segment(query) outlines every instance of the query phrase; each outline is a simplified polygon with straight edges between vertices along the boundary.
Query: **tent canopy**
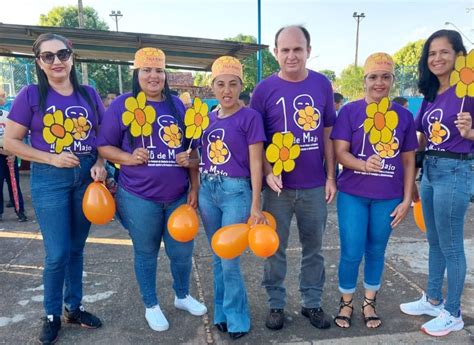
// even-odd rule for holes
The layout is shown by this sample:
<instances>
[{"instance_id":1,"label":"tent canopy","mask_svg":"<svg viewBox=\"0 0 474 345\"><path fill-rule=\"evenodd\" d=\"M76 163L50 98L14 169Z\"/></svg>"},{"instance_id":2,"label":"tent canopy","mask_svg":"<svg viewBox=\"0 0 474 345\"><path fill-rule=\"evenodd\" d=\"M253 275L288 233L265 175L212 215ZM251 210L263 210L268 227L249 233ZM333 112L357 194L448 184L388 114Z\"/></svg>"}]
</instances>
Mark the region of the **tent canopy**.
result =
<instances>
[{"instance_id":1,"label":"tent canopy","mask_svg":"<svg viewBox=\"0 0 474 345\"><path fill-rule=\"evenodd\" d=\"M172 68L209 71L215 59L223 55L231 55L241 60L258 51L258 45L238 42L199 38L123 32L119 32L73 28L55 27L31 26L0 23L0 56L33 57L31 47L38 36L43 33L53 32L64 36L72 41L77 60L87 62L129 63L133 60L136 50L148 46L160 48L166 53L167 67ZM262 45L262 49L269 47Z\"/></svg>"}]
</instances>

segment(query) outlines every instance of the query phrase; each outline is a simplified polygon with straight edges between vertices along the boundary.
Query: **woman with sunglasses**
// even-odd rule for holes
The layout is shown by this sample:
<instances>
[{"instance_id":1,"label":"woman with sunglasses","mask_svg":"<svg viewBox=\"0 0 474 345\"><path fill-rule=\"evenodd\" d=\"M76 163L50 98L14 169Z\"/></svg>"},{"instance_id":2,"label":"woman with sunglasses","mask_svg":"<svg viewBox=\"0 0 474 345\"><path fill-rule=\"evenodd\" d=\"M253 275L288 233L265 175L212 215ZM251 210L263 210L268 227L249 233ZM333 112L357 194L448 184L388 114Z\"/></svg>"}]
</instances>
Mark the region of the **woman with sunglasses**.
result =
<instances>
[{"instance_id":1,"label":"woman with sunglasses","mask_svg":"<svg viewBox=\"0 0 474 345\"><path fill-rule=\"evenodd\" d=\"M145 308L145 318L150 328L155 331L164 331L169 328L169 324L160 306L156 291L157 262L162 240L169 260L175 294L174 306L197 316L207 313L207 308L189 294L189 287L194 241L178 242L171 237L167 227L168 218L175 209L186 203L197 208L197 184L198 172L179 167L175 161L175 156L189 145L184 138L184 106L177 96L172 96L166 77L164 52L157 48L147 47L136 51L133 68L132 93L126 93L116 98L107 110L106 119L101 127L98 141L99 151L105 158L121 166L116 196L118 212L123 225L128 231L133 243L135 273Z\"/></svg>"},{"instance_id":2,"label":"woman with sunglasses","mask_svg":"<svg viewBox=\"0 0 474 345\"><path fill-rule=\"evenodd\" d=\"M44 308L46 313L39 339L42 344L49 344L56 341L61 325L60 317L64 300L64 320L68 323L74 323L86 328L97 328L101 326L100 319L86 311L81 303L82 298L83 254L85 242L91 225L84 215L82 209L82 199L87 186L93 181L103 181L106 176L103 159L98 157L96 149L96 135L103 113L103 108L100 97L94 89L87 86L79 85L75 69L71 42L62 36L50 33L39 35L33 46L38 84L24 87L17 96L9 114L5 132L4 148L25 160L31 161L31 189L32 201L43 238L45 256L43 276L44 290ZM23 140L31 131L31 146L26 145Z\"/></svg>"},{"instance_id":3,"label":"woman with sunglasses","mask_svg":"<svg viewBox=\"0 0 474 345\"><path fill-rule=\"evenodd\" d=\"M419 91L424 97L420 111L415 121L417 129L421 133L419 150L424 152L423 173L420 188L423 214L429 247L427 291L416 301L401 304L400 308L403 313L410 315L427 315L434 318L420 326L421 330L432 336L444 336L453 331L460 331L465 327L461 312L461 300L466 274L466 257L464 249L464 221L472 194L474 177L474 131L472 117L474 110L474 98L469 96L464 88L469 84L469 90L473 86L469 78L471 71L469 66L463 67L470 58L460 57L461 64L457 62L458 57L466 54L461 35L455 30L438 30L425 41L419 63ZM443 299L443 283L446 271L447 281L446 299ZM457 76L459 84L455 86L450 86L450 78L455 81Z\"/></svg>"}]
</instances>

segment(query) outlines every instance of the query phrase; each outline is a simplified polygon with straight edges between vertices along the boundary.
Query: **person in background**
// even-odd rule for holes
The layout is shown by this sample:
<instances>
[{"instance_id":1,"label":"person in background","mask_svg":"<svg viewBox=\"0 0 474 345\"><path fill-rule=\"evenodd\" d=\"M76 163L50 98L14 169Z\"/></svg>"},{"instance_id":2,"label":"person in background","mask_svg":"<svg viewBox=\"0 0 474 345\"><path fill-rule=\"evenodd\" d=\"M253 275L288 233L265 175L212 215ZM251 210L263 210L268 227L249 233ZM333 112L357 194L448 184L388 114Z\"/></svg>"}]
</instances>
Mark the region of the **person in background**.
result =
<instances>
[{"instance_id":1,"label":"person in background","mask_svg":"<svg viewBox=\"0 0 474 345\"><path fill-rule=\"evenodd\" d=\"M412 199L414 172L415 174L414 159L417 141L413 115L407 110L394 102L390 103L388 96L394 83L394 64L391 56L385 53L376 53L369 56L364 65L364 98L344 105L336 121L331 137L334 142L337 160L343 165L344 169L338 179L337 210L340 236L339 289L341 293L339 312L334 321L338 327L347 328L351 326L353 307L353 297L356 287L360 263L364 257L364 299L362 305L362 312L366 326L371 329L380 327L382 322L376 313L376 296L381 287L381 282L384 265L385 251L391 232L403 219L409 210Z\"/></svg>"},{"instance_id":2,"label":"person in background","mask_svg":"<svg viewBox=\"0 0 474 345\"><path fill-rule=\"evenodd\" d=\"M393 99L392 101L399 104L400 105L405 108L408 109L409 106L408 99L404 98L406 97L399 96L394 98Z\"/></svg>"},{"instance_id":3,"label":"person in background","mask_svg":"<svg viewBox=\"0 0 474 345\"><path fill-rule=\"evenodd\" d=\"M107 160L120 165L118 188L116 194L117 210L122 224L128 231L133 243L135 273L145 308L145 318L150 328L155 331L166 331L169 327L169 323L161 309L156 290L157 262L162 240L169 259L175 294L174 306L199 317L207 312L207 307L189 295L189 289L194 241L180 242L172 238L167 227L168 220L173 211L185 203L197 208L198 172L180 167L175 161L175 155L186 150L187 146L184 135L184 104L176 97L171 95L165 71L165 54L161 49L147 47L138 50L135 55L132 84L133 92L123 94L114 100L105 115L105 120L100 130L98 140L98 150Z\"/></svg>"},{"instance_id":4,"label":"person in background","mask_svg":"<svg viewBox=\"0 0 474 345\"><path fill-rule=\"evenodd\" d=\"M428 315L434 318L421 326L421 330L432 336L444 336L453 331L463 330L464 324L461 311L461 301L466 273L466 256L464 248L464 220L473 192L474 170L474 133L472 117L474 110L474 98L467 95L467 83L472 88L472 82L461 73L456 60L460 55L466 55L466 50L459 32L451 30L438 30L425 41L419 63L419 90L424 97L421 109L415 120L417 130L421 133L419 150L424 151L423 174L420 187L421 202L429 247L428 276L427 291L417 301L401 304L400 308L403 313L410 315ZM443 299L443 282L446 271L447 275L446 299ZM450 77L458 80L458 84L450 87ZM461 57L461 62L467 59ZM457 94L464 89L464 93ZM418 199L417 192L414 199Z\"/></svg>"},{"instance_id":5,"label":"person in background","mask_svg":"<svg viewBox=\"0 0 474 345\"><path fill-rule=\"evenodd\" d=\"M4 148L12 154L31 162L31 191L32 201L43 238L45 257L43 276L44 292L44 308L46 313L38 340L44 344L54 343L57 339L61 324L62 307L64 302L64 320L68 323L78 324L85 328L98 328L103 324L98 317L86 311L82 304L83 290L83 274L84 248L91 224L86 218L82 209L82 201L86 189L92 181L103 181L106 176L103 159L96 154L96 134L103 115L103 107L100 97L92 87L79 85L74 64L72 43L64 37L53 33L39 35L33 46L38 84L25 86L16 97L8 117L5 133ZM22 142L31 130L31 146Z\"/></svg>"},{"instance_id":6,"label":"person in background","mask_svg":"<svg viewBox=\"0 0 474 345\"><path fill-rule=\"evenodd\" d=\"M344 102L344 96L340 93L335 92L334 95L334 106L336 113L337 114L338 114L340 109L342 106Z\"/></svg>"},{"instance_id":7,"label":"person in background","mask_svg":"<svg viewBox=\"0 0 474 345\"><path fill-rule=\"evenodd\" d=\"M103 101L104 103L104 108L107 109L115 98L119 95L121 95L116 91L108 91L106 96L105 96Z\"/></svg>"},{"instance_id":8,"label":"person in background","mask_svg":"<svg viewBox=\"0 0 474 345\"><path fill-rule=\"evenodd\" d=\"M276 133L276 138L287 137L286 141L278 140L272 148L281 147L281 152L270 151L277 158L275 174L268 159L264 158L263 167L267 186L263 192L263 208L276 218L277 230L280 242L277 252L265 261L263 284L268 296L269 311L265 324L268 329L279 330L284 326L284 310L286 302L286 290L284 285L287 269L286 249L288 244L291 221L294 213L297 220L297 229L302 247L302 254L299 286L302 299L302 313L315 328L328 329L332 323L321 307L321 302L325 277L324 257L321 252L327 217L327 204L333 200L336 194L335 171L335 160L332 142L329 136L336 118L331 82L323 75L305 67L311 52L310 35L306 28L299 26L282 27L276 34L274 51L280 67L280 71L259 82L253 93L250 106L262 114L268 146Z\"/></svg>"},{"instance_id":9,"label":"person in background","mask_svg":"<svg viewBox=\"0 0 474 345\"><path fill-rule=\"evenodd\" d=\"M180 101L181 100L185 107L185 109L192 107L193 103L191 96L189 92L183 92L179 97Z\"/></svg>"},{"instance_id":10,"label":"person in background","mask_svg":"<svg viewBox=\"0 0 474 345\"><path fill-rule=\"evenodd\" d=\"M240 100L242 105L244 106L248 106L250 102L250 95L247 93L241 93L239 97L239 101Z\"/></svg>"}]
</instances>

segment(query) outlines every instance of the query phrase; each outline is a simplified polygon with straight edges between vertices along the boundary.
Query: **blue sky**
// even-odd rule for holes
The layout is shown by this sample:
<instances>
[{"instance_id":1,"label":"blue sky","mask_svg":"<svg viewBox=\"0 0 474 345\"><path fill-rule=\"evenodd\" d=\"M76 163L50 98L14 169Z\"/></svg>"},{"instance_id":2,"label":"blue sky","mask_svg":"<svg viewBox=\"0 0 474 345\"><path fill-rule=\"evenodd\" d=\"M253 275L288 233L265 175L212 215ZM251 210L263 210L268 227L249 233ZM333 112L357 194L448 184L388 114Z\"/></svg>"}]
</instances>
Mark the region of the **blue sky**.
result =
<instances>
[{"instance_id":1,"label":"blue sky","mask_svg":"<svg viewBox=\"0 0 474 345\"><path fill-rule=\"evenodd\" d=\"M308 29L312 37L312 53L309 63L310 69L332 69L338 73L354 61L355 49L356 22L352 16L353 12L365 12L366 18L360 23L359 50L359 66L372 52L383 51L392 54L409 42L426 37L437 29L454 28L444 22L450 22L456 25L470 40L474 42L474 1L454 0L426 0L398 1L378 0L362 1L314 0L262 0L262 42L273 48L274 33L282 26L292 24L304 24ZM111 29L115 29L115 24L109 16L111 10L121 10L124 15L119 24L119 31L135 32L222 39L235 36L240 33L257 36L257 0L137 0L127 1L83 0L84 6L93 6L99 13L100 17L108 23ZM37 25L40 14L46 14L53 6L78 5L76 0L15 0L8 3L8 10L0 10L0 23ZM474 47L465 40L468 49Z\"/></svg>"}]
</instances>

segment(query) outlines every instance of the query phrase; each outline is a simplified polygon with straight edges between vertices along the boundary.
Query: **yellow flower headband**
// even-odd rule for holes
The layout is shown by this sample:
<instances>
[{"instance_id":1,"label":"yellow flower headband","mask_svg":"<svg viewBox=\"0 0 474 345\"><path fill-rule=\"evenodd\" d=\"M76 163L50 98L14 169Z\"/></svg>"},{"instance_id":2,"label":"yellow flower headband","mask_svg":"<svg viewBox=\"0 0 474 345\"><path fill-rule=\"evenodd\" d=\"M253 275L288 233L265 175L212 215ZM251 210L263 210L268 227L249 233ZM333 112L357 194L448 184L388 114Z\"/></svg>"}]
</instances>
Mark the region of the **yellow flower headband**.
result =
<instances>
[{"instance_id":1,"label":"yellow flower headband","mask_svg":"<svg viewBox=\"0 0 474 345\"><path fill-rule=\"evenodd\" d=\"M149 68L158 68L165 69L165 55L163 51L159 49L150 47L146 47L138 50L135 55L134 63L132 69L136 69L148 67Z\"/></svg>"},{"instance_id":2,"label":"yellow flower headband","mask_svg":"<svg viewBox=\"0 0 474 345\"><path fill-rule=\"evenodd\" d=\"M212 68L212 81L218 76L228 74L236 76L243 80L243 73L242 66L238 59L230 56L222 56L214 61Z\"/></svg>"}]
</instances>

